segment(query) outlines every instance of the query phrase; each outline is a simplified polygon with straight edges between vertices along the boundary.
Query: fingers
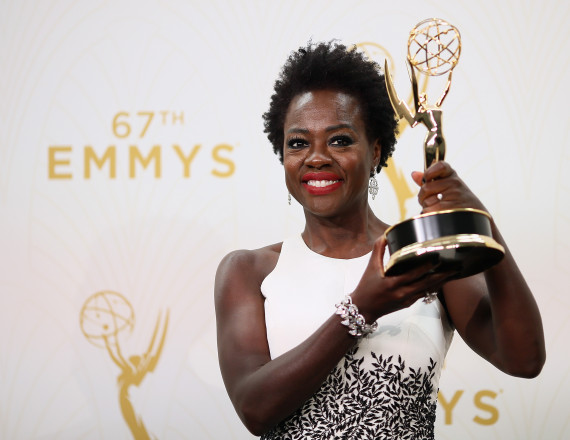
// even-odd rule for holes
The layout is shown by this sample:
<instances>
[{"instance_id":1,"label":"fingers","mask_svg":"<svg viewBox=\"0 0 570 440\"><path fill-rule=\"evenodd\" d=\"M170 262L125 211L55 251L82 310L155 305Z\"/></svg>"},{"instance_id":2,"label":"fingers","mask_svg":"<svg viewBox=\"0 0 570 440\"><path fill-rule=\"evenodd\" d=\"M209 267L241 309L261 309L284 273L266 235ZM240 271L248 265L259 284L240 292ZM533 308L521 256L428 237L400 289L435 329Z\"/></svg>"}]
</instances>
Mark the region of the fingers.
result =
<instances>
[{"instance_id":1,"label":"fingers","mask_svg":"<svg viewBox=\"0 0 570 440\"><path fill-rule=\"evenodd\" d=\"M425 182L431 182L432 180L441 179L452 176L455 172L453 168L447 162L443 161L438 161L430 166L427 170L425 170L424 176Z\"/></svg>"},{"instance_id":2,"label":"fingers","mask_svg":"<svg viewBox=\"0 0 570 440\"><path fill-rule=\"evenodd\" d=\"M410 286L412 290L424 291L433 287L438 287L457 274L457 270L443 270L442 265L437 254L433 253L428 255L426 261L400 275L386 277L392 279L395 284L391 287Z\"/></svg>"},{"instance_id":3,"label":"fingers","mask_svg":"<svg viewBox=\"0 0 570 440\"><path fill-rule=\"evenodd\" d=\"M451 279L456 275L456 271L435 272L434 269L426 271L423 266L413 271L414 280L405 284L399 286L398 291L394 299L397 306L393 309L398 309L408 307L413 304L418 300L425 297L427 293L439 291L447 281Z\"/></svg>"},{"instance_id":4,"label":"fingers","mask_svg":"<svg viewBox=\"0 0 570 440\"><path fill-rule=\"evenodd\" d=\"M445 283L456 276L457 272L454 270L449 270L445 271L437 270L439 266L432 266L432 270L425 271L423 266L418 269L424 270L423 274L407 285L406 289L412 292L412 303L416 301L417 299L425 296L427 292L437 291L442 288Z\"/></svg>"},{"instance_id":5,"label":"fingers","mask_svg":"<svg viewBox=\"0 0 570 440\"><path fill-rule=\"evenodd\" d=\"M412 173L412 178L420 187L418 194L418 201L422 207L424 213L462 207L479 207L480 203L463 182L452 167L446 161L440 161L435 163L431 166L423 173L417 171Z\"/></svg>"},{"instance_id":6,"label":"fingers","mask_svg":"<svg viewBox=\"0 0 570 440\"><path fill-rule=\"evenodd\" d=\"M435 291L440 289L445 283L454 278L457 274L457 270L449 270L445 271L440 271L428 274L422 279L417 282L417 287L424 293L428 291Z\"/></svg>"},{"instance_id":7,"label":"fingers","mask_svg":"<svg viewBox=\"0 0 570 440\"><path fill-rule=\"evenodd\" d=\"M412 178L417 185L421 186L427 182L429 182L433 180L440 179L453 175L455 172L451 166L447 162L443 161L439 161L430 166L425 172L415 171L412 172Z\"/></svg>"},{"instance_id":8,"label":"fingers","mask_svg":"<svg viewBox=\"0 0 570 440\"><path fill-rule=\"evenodd\" d=\"M449 164L443 161L439 161L430 166L424 173L417 171L412 172L412 179L420 188L418 195L418 200L424 211L422 212L428 212L436 210L442 210L443 199L447 205L455 199L449 192L456 184L448 179L457 174Z\"/></svg>"},{"instance_id":9,"label":"fingers","mask_svg":"<svg viewBox=\"0 0 570 440\"><path fill-rule=\"evenodd\" d=\"M417 185L421 187L423 185L424 181L423 182L424 172L414 171L412 173L412 178Z\"/></svg>"},{"instance_id":10,"label":"fingers","mask_svg":"<svg viewBox=\"0 0 570 440\"><path fill-rule=\"evenodd\" d=\"M400 309L408 307L428 293L439 290L443 284L453 277L456 273L444 272L440 271L440 264L435 254L420 265L411 269L400 275L388 276L384 275L383 258L386 251L386 237L381 237L375 243L370 262L357 287L353 293L353 300L358 306L362 313L370 319L374 319Z\"/></svg>"},{"instance_id":11,"label":"fingers","mask_svg":"<svg viewBox=\"0 0 570 440\"><path fill-rule=\"evenodd\" d=\"M433 180L426 183L421 187L418 196L418 200L423 208L428 208L436 206L436 208L440 209L445 205L451 205L457 198L456 190L458 189L458 183L454 180L447 179L445 180Z\"/></svg>"},{"instance_id":12,"label":"fingers","mask_svg":"<svg viewBox=\"0 0 570 440\"><path fill-rule=\"evenodd\" d=\"M389 289L396 290L402 288L413 291L418 290L418 286L422 286L426 279L435 274L439 265L436 254L433 258L424 262L416 267L412 268L401 274L388 276L386 279L389 283ZM422 288L419 290L425 290L428 286Z\"/></svg>"}]
</instances>

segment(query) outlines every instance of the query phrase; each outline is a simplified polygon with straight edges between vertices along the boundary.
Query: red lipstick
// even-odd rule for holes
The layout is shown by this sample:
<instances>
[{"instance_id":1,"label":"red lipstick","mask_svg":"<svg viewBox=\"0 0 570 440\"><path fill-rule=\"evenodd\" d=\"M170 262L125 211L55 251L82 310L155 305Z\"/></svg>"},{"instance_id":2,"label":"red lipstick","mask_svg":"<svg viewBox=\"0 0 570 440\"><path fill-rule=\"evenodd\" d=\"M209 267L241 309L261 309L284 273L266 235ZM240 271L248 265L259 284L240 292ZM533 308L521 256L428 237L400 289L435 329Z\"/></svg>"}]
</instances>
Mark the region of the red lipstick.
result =
<instances>
[{"instance_id":1,"label":"red lipstick","mask_svg":"<svg viewBox=\"0 0 570 440\"><path fill-rule=\"evenodd\" d=\"M302 180L303 187L311 194L316 195L322 195L330 193L334 191L342 185L343 181L338 175L330 172L313 172L303 175Z\"/></svg>"}]
</instances>

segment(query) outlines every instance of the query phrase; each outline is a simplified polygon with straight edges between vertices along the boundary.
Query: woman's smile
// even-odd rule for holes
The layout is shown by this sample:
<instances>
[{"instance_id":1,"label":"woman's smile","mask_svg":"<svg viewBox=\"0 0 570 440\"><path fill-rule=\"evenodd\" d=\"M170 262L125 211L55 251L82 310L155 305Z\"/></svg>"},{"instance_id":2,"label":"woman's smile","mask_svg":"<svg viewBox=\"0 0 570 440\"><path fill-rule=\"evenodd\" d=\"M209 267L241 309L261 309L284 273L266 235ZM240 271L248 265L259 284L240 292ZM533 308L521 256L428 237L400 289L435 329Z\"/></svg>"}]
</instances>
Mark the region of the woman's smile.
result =
<instances>
[{"instance_id":1,"label":"woman's smile","mask_svg":"<svg viewBox=\"0 0 570 440\"><path fill-rule=\"evenodd\" d=\"M311 172L305 174L302 178L302 183L309 193L315 195L327 194L336 190L342 185L343 181L338 175L330 172Z\"/></svg>"}]
</instances>

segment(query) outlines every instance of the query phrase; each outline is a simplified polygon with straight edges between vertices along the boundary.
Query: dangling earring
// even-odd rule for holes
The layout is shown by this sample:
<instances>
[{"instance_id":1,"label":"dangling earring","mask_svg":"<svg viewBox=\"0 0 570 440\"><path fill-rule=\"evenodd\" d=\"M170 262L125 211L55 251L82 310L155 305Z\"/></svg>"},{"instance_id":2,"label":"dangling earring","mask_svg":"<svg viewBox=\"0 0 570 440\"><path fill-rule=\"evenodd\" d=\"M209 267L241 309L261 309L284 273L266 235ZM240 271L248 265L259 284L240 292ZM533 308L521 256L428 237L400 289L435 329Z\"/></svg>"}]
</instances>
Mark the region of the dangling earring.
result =
<instances>
[{"instance_id":1,"label":"dangling earring","mask_svg":"<svg viewBox=\"0 0 570 440\"><path fill-rule=\"evenodd\" d=\"M378 194L379 186L374 174L371 173L371 175L369 181L369 192L372 196L373 201L374 200L376 195Z\"/></svg>"},{"instance_id":2,"label":"dangling earring","mask_svg":"<svg viewBox=\"0 0 570 440\"><path fill-rule=\"evenodd\" d=\"M288 193L288 204L291 205L291 195L292 194Z\"/></svg>"}]
</instances>

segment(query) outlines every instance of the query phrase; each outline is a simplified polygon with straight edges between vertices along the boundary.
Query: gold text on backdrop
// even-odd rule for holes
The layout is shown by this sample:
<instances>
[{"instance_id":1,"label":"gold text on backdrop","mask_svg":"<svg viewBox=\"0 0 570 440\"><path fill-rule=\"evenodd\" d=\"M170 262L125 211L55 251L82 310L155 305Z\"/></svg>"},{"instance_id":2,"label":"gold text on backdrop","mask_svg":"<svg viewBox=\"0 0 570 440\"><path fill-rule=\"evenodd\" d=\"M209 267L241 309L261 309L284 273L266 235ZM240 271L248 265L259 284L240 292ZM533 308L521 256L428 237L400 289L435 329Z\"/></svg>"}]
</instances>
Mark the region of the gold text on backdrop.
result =
<instances>
[{"instance_id":1,"label":"gold text on backdrop","mask_svg":"<svg viewBox=\"0 0 570 440\"><path fill-rule=\"evenodd\" d=\"M164 169L179 169L180 173L168 173L188 180L191 176L191 167L196 164L201 170L207 169L205 161L210 163L210 175L217 178L228 178L234 174L236 166L232 156L235 147L227 143L218 143L211 147L205 147L199 143L188 145L181 143L173 143L168 146L153 141L151 145L140 145L140 140L150 137L154 140L165 131L180 130L185 124L185 115L183 111L138 111L134 112L118 111L111 119L110 128L114 140L105 146L95 146L86 143L81 147L68 144L53 144L48 146L47 163L47 175L50 180L70 180L80 177L88 181L95 175L113 180L122 177L134 178L146 176L140 172L151 169L153 178L158 179L162 178ZM127 140L129 144L121 144Z\"/></svg>"}]
</instances>

